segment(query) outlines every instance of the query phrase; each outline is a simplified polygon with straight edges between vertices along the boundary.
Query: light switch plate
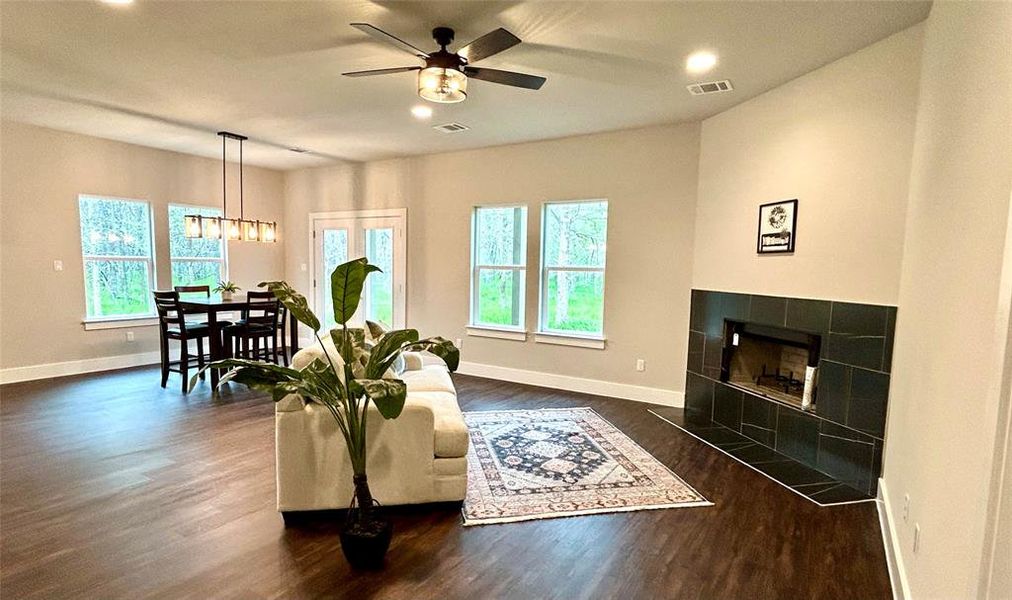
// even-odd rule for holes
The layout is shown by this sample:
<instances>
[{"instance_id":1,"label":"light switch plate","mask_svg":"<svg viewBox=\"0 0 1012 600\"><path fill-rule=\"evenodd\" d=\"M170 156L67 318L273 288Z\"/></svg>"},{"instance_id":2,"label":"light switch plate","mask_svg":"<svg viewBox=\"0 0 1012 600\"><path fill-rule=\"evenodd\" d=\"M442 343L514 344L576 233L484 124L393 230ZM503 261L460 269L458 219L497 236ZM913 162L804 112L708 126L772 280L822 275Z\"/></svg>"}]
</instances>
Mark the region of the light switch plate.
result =
<instances>
[{"instance_id":1,"label":"light switch plate","mask_svg":"<svg viewBox=\"0 0 1012 600\"><path fill-rule=\"evenodd\" d=\"M62 260L54 260L53 263L53 269L58 272L63 271L63 264Z\"/></svg>"}]
</instances>

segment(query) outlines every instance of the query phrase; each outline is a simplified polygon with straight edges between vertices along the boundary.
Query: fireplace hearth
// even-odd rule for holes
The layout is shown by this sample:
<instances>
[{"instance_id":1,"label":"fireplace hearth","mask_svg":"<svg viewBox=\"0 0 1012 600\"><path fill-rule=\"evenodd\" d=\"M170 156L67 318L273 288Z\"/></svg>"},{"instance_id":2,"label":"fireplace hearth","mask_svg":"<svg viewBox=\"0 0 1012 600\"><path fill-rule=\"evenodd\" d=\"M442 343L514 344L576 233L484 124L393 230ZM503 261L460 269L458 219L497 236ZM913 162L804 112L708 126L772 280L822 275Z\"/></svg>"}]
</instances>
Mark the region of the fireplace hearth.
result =
<instances>
[{"instance_id":1,"label":"fireplace hearth","mask_svg":"<svg viewBox=\"0 0 1012 600\"><path fill-rule=\"evenodd\" d=\"M814 410L816 397L817 375L822 336L806 332L765 325L729 320L725 320L720 380L753 393L807 410Z\"/></svg>"},{"instance_id":2,"label":"fireplace hearth","mask_svg":"<svg viewBox=\"0 0 1012 600\"><path fill-rule=\"evenodd\" d=\"M848 486L864 497L874 497L881 468L896 307L833 301L769 296L696 289L692 291L686 383L685 416L739 458L777 480L790 476L788 484L801 486L796 490L821 502ZM783 462L768 462L768 449L844 485L826 488L809 481L799 481L794 470L783 471Z\"/></svg>"}]
</instances>

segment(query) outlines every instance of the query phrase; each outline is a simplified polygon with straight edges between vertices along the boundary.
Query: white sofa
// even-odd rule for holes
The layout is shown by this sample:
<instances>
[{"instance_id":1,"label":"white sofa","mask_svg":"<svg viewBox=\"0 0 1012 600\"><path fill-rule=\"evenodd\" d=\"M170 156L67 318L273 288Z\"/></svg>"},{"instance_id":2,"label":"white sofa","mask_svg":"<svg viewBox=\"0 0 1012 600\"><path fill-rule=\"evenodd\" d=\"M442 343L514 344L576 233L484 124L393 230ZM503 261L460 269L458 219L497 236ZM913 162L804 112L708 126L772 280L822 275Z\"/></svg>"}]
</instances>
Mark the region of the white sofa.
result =
<instances>
[{"instance_id":1,"label":"white sofa","mask_svg":"<svg viewBox=\"0 0 1012 600\"><path fill-rule=\"evenodd\" d=\"M445 365L437 358L427 359L420 355L405 355L407 368L399 377L407 384L408 392L403 412L394 420L385 420L371 404L367 422L367 470L369 486L374 497L384 505L413 504L463 500L466 494L468 431L457 402L456 392ZM277 509L287 516L296 511L348 508L352 497L352 470L345 442L327 408L292 395L276 403L276 447ZM317 343L298 352L291 363L294 368L301 368L323 354ZM326 342L331 356L339 359L329 338Z\"/></svg>"}]
</instances>

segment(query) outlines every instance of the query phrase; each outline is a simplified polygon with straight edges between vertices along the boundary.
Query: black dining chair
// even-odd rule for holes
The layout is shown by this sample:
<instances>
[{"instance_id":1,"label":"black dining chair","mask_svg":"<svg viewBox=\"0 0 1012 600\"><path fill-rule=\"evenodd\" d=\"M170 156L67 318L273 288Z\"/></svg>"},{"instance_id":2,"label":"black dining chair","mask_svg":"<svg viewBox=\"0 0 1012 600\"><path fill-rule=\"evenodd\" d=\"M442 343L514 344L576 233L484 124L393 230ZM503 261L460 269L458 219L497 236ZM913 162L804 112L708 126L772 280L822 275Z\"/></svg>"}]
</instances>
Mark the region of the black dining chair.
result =
<instances>
[{"instance_id":1,"label":"black dining chair","mask_svg":"<svg viewBox=\"0 0 1012 600\"><path fill-rule=\"evenodd\" d=\"M187 322L179 301L179 292L174 291L153 291L154 299L159 319L160 358L161 370L161 387L166 387L169 371L180 372L182 379L182 390L184 394L188 392L188 373L190 365L189 340L195 340L197 347L197 367L203 368L205 361L203 340L209 336L209 327L205 324ZM180 341L180 357L178 361L171 361L169 355L169 340ZM205 376L201 372L201 380ZM178 365L173 370L172 365Z\"/></svg>"},{"instance_id":2,"label":"black dining chair","mask_svg":"<svg viewBox=\"0 0 1012 600\"><path fill-rule=\"evenodd\" d=\"M203 293L208 299L210 296L210 285L189 285L187 286L174 286L173 290L180 294L187 293Z\"/></svg>"},{"instance_id":3,"label":"black dining chair","mask_svg":"<svg viewBox=\"0 0 1012 600\"><path fill-rule=\"evenodd\" d=\"M280 344L279 352L284 365L289 366L288 330L289 318L289 312L287 307L281 304L278 320L278 328Z\"/></svg>"},{"instance_id":4,"label":"black dining chair","mask_svg":"<svg viewBox=\"0 0 1012 600\"><path fill-rule=\"evenodd\" d=\"M204 294L204 298L210 298L210 285L189 285L187 286L174 286L174 290L179 294ZM231 321L223 320L219 320L218 325L223 328L233 323ZM207 324L206 320L202 321L199 323ZM210 359L209 355L204 358ZM201 314L199 313L190 313L193 314Z\"/></svg>"},{"instance_id":5,"label":"black dining chair","mask_svg":"<svg viewBox=\"0 0 1012 600\"><path fill-rule=\"evenodd\" d=\"M279 356L278 334L279 330L280 303L272 292L258 292L252 291L247 294L246 302L241 312L242 318L234 324L224 328L226 347L235 347L234 354L249 359L262 359L277 363Z\"/></svg>"}]
</instances>

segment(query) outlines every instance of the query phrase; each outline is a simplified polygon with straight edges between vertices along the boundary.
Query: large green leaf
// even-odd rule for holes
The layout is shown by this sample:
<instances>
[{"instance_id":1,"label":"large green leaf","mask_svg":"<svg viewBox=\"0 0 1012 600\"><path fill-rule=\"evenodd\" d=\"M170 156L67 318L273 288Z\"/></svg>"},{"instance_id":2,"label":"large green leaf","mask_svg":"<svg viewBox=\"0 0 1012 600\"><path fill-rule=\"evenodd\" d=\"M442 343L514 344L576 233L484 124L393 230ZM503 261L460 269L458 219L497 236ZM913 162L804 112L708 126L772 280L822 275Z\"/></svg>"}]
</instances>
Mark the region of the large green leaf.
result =
<instances>
[{"instance_id":1,"label":"large green leaf","mask_svg":"<svg viewBox=\"0 0 1012 600\"><path fill-rule=\"evenodd\" d=\"M315 401L338 405L345 394L345 388L338 376L328 363L322 359L316 358L300 372L307 384L306 389Z\"/></svg>"},{"instance_id":2,"label":"large green leaf","mask_svg":"<svg viewBox=\"0 0 1012 600\"><path fill-rule=\"evenodd\" d=\"M344 362L351 367L356 377L365 375L365 366L368 360L369 354L365 346L364 333L361 328L347 328L349 338L347 346L344 343L342 329L335 328L330 331L331 338L341 357Z\"/></svg>"},{"instance_id":3,"label":"large green leaf","mask_svg":"<svg viewBox=\"0 0 1012 600\"><path fill-rule=\"evenodd\" d=\"M393 419L399 416L403 409L406 400L407 388L403 381L394 379L359 379L354 382L354 388L359 389L375 403L378 410L385 419Z\"/></svg>"},{"instance_id":4,"label":"large green leaf","mask_svg":"<svg viewBox=\"0 0 1012 600\"><path fill-rule=\"evenodd\" d=\"M270 363L241 359L226 359L208 364L191 378L189 388L191 392L196 385L200 374L210 369L232 369L219 380L219 386L230 381L235 381L256 389L267 391L272 391L273 386L281 382L292 381L298 381L302 379L301 373L297 370Z\"/></svg>"},{"instance_id":5,"label":"large green leaf","mask_svg":"<svg viewBox=\"0 0 1012 600\"><path fill-rule=\"evenodd\" d=\"M357 310L366 278L370 273L381 270L374 265L369 264L367 258L363 257L345 263L336 267L331 276L331 288L335 321L338 325L343 325L349 321Z\"/></svg>"},{"instance_id":6,"label":"large green leaf","mask_svg":"<svg viewBox=\"0 0 1012 600\"><path fill-rule=\"evenodd\" d=\"M405 350L414 351L428 351L444 360L450 372L455 372L459 366L460 356L460 351L453 343L442 337L437 336L424 339L405 347Z\"/></svg>"},{"instance_id":7,"label":"large green leaf","mask_svg":"<svg viewBox=\"0 0 1012 600\"><path fill-rule=\"evenodd\" d=\"M296 318L300 322L311 328L315 332L319 331L321 326L319 320L313 312L309 308L307 299L283 281L266 281L258 284L258 287L265 287L275 295L278 299Z\"/></svg>"},{"instance_id":8,"label":"large green leaf","mask_svg":"<svg viewBox=\"0 0 1012 600\"><path fill-rule=\"evenodd\" d=\"M383 334L371 351L366 370L366 377L375 379L381 377L389 368L405 345L418 342L418 333L416 329L392 330Z\"/></svg>"}]
</instances>

